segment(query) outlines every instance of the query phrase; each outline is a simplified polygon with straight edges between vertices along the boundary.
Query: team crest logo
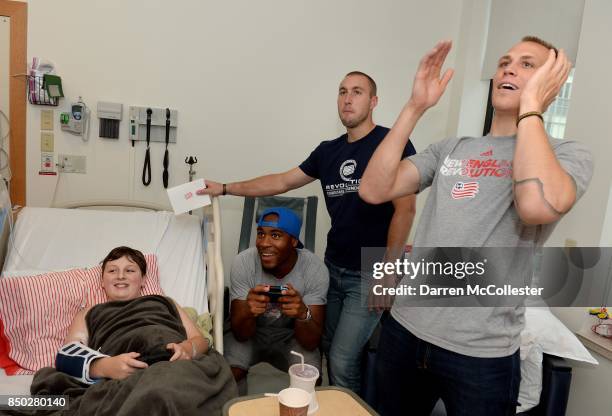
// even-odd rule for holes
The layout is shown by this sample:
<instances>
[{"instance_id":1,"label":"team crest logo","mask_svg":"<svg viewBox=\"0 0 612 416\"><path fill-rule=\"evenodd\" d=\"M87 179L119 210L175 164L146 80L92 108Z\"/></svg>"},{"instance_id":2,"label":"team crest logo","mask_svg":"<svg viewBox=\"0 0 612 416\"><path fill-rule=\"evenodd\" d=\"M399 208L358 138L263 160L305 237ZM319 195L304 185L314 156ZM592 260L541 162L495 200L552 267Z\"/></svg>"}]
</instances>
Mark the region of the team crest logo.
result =
<instances>
[{"instance_id":1,"label":"team crest logo","mask_svg":"<svg viewBox=\"0 0 612 416\"><path fill-rule=\"evenodd\" d=\"M471 182L456 182L452 189L451 194L452 198L455 199L474 198L479 190L479 184L475 180Z\"/></svg>"},{"instance_id":2,"label":"team crest logo","mask_svg":"<svg viewBox=\"0 0 612 416\"><path fill-rule=\"evenodd\" d=\"M349 181L353 180L349 177L356 171L357 162L353 159L348 160L344 161L340 167L340 174L341 178L345 181Z\"/></svg>"}]
</instances>

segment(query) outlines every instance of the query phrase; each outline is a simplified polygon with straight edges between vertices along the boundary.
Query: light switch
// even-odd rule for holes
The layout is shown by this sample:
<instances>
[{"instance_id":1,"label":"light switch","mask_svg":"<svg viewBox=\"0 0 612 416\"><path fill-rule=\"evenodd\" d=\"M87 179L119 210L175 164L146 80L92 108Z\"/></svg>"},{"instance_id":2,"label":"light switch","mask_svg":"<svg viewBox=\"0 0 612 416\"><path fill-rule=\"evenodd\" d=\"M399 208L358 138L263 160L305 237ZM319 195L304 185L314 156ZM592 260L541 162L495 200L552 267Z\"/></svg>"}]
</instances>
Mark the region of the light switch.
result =
<instances>
[{"instance_id":1,"label":"light switch","mask_svg":"<svg viewBox=\"0 0 612 416\"><path fill-rule=\"evenodd\" d=\"M41 132L41 152L53 152L54 150L54 136L52 132Z\"/></svg>"},{"instance_id":2,"label":"light switch","mask_svg":"<svg viewBox=\"0 0 612 416\"><path fill-rule=\"evenodd\" d=\"M53 110L41 110L41 130L53 130Z\"/></svg>"}]
</instances>

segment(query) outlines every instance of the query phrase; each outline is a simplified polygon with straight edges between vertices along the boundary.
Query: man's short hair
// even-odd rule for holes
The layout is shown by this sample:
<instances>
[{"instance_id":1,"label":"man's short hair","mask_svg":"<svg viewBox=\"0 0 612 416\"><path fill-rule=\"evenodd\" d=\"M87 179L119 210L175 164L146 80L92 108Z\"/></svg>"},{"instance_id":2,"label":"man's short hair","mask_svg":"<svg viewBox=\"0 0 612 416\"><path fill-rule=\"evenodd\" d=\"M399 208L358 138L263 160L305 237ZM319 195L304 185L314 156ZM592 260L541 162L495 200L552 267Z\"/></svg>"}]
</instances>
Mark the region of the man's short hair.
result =
<instances>
[{"instance_id":1,"label":"man's short hair","mask_svg":"<svg viewBox=\"0 0 612 416\"><path fill-rule=\"evenodd\" d=\"M538 37L529 35L522 38L521 41L526 42L531 42L536 43L545 47L548 49L553 49L555 52L555 56L559 55L558 54L558 50L555 46L548 42Z\"/></svg>"},{"instance_id":2,"label":"man's short hair","mask_svg":"<svg viewBox=\"0 0 612 416\"><path fill-rule=\"evenodd\" d=\"M377 87L376 83L373 79L372 77L365 73L360 71L351 71L345 75L345 78L352 75L360 75L365 77L368 81L370 85L370 96L372 97L377 95Z\"/></svg>"}]
</instances>

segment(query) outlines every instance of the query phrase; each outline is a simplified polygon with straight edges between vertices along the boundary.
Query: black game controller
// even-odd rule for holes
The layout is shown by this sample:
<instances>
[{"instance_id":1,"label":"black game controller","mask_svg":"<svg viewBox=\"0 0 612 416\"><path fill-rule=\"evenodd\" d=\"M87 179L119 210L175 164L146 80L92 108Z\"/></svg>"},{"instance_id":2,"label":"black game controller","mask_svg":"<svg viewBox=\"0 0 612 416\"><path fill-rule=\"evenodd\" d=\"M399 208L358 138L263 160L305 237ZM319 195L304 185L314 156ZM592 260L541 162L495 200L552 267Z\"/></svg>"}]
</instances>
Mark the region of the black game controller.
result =
<instances>
[{"instance_id":1,"label":"black game controller","mask_svg":"<svg viewBox=\"0 0 612 416\"><path fill-rule=\"evenodd\" d=\"M149 366L159 361L169 361L175 352L171 350L167 350L163 349L165 350L160 350L152 351L148 353L142 354L137 358L138 360L147 363Z\"/></svg>"},{"instance_id":2,"label":"black game controller","mask_svg":"<svg viewBox=\"0 0 612 416\"><path fill-rule=\"evenodd\" d=\"M283 296L282 291L288 289L288 287L283 285L274 285L270 286L269 290L265 295L269 297L270 301L268 302L273 303L278 303L278 299Z\"/></svg>"}]
</instances>

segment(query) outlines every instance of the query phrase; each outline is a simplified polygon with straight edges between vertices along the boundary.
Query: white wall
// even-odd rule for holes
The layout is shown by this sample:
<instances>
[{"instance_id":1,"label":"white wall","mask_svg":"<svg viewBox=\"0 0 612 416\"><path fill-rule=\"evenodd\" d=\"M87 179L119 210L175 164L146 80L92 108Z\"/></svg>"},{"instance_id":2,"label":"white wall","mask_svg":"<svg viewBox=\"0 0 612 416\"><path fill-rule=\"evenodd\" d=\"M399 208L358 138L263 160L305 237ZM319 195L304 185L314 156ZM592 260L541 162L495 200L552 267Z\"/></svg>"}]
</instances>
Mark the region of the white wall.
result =
<instances>
[{"instance_id":1,"label":"white wall","mask_svg":"<svg viewBox=\"0 0 612 416\"><path fill-rule=\"evenodd\" d=\"M482 72L482 79L489 79L496 69L498 60L508 49L508 45L512 45L526 35L538 36L565 50L570 60L575 61L585 0L511 0L492 0L490 27Z\"/></svg>"},{"instance_id":2,"label":"white wall","mask_svg":"<svg viewBox=\"0 0 612 416\"><path fill-rule=\"evenodd\" d=\"M166 198L161 185L162 144L152 144L153 184L146 189L140 181L145 148L141 142L133 149L127 141L127 123L122 121L120 141L97 138L97 120L93 120L90 143L83 143L80 138L60 133L58 114L80 95L94 110L98 100L121 102L128 105L170 106L179 110L179 144L170 146L171 164L170 185L187 181L186 155L198 155L197 175L226 182L289 169L300 163L321 140L334 138L344 132L336 113L337 86L344 74L357 68L369 73L378 81L380 103L375 115L377 123L390 125L409 94L414 71L421 56L440 39L458 39L462 3L452 0L429 3L418 1L330 1L288 2L283 0L218 2L123 1L29 0L28 57L39 56L53 61L63 80L66 97L55 112L55 152L87 155L87 175L63 174L57 192L57 201L110 197L164 202ZM46 207L52 198L57 178L38 175L40 160L40 107L28 106L27 204ZM241 198L227 197L222 199L223 221L223 254L227 270L237 247L242 205ZM414 135L417 150L445 135L449 105L446 97L418 127ZM291 194L320 196L317 253L322 255L329 222L318 182Z\"/></svg>"},{"instance_id":3,"label":"white wall","mask_svg":"<svg viewBox=\"0 0 612 416\"><path fill-rule=\"evenodd\" d=\"M456 46L459 58L455 67L454 80L449 85L449 92L451 103L447 128L447 136L471 136L476 137L482 134L486 110L489 82L481 80L480 74L482 69L490 16L491 0L464 0L459 41Z\"/></svg>"}]
</instances>

